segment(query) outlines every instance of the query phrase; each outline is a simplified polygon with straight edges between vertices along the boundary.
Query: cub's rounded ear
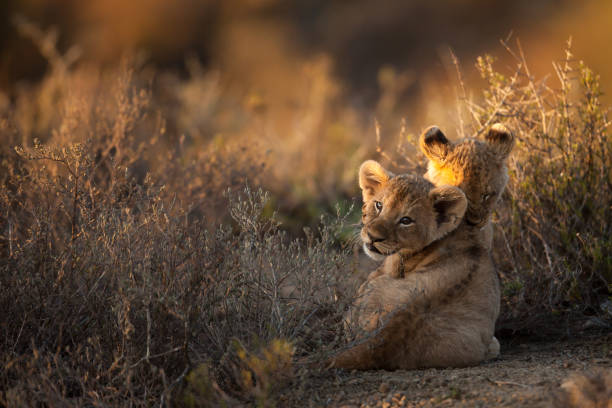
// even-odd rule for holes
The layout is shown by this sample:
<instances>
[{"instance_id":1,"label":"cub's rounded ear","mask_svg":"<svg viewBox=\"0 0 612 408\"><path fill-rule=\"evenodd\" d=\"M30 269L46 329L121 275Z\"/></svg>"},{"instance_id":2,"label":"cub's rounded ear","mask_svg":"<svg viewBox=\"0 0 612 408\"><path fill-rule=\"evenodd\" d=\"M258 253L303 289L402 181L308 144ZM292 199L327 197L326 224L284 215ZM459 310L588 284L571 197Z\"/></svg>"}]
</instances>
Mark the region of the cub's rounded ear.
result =
<instances>
[{"instance_id":1,"label":"cub's rounded ear","mask_svg":"<svg viewBox=\"0 0 612 408\"><path fill-rule=\"evenodd\" d=\"M359 185L362 191L364 201L368 200L394 175L385 169L377 162L373 160L368 160L361 165L359 171Z\"/></svg>"},{"instance_id":2,"label":"cub's rounded ear","mask_svg":"<svg viewBox=\"0 0 612 408\"><path fill-rule=\"evenodd\" d=\"M502 160L508 157L514 145L514 136L502 123L497 123L491 126L491 127L485 136L485 140L489 145L497 154Z\"/></svg>"},{"instance_id":3,"label":"cub's rounded ear","mask_svg":"<svg viewBox=\"0 0 612 408\"><path fill-rule=\"evenodd\" d=\"M429 193L429 197L432 203L436 216L436 225L437 229L435 235L435 239L438 239L457 228L462 220L467 208L467 200L462 190L457 187L446 185L432 189Z\"/></svg>"},{"instance_id":4,"label":"cub's rounded ear","mask_svg":"<svg viewBox=\"0 0 612 408\"><path fill-rule=\"evenodd\" d=\"M420 148L427 158L435 162L443 162L448 154L452 149L452 145L440 129L436 126L431 126L424 131L419 139Z\"/></svg>"}]
</instances>

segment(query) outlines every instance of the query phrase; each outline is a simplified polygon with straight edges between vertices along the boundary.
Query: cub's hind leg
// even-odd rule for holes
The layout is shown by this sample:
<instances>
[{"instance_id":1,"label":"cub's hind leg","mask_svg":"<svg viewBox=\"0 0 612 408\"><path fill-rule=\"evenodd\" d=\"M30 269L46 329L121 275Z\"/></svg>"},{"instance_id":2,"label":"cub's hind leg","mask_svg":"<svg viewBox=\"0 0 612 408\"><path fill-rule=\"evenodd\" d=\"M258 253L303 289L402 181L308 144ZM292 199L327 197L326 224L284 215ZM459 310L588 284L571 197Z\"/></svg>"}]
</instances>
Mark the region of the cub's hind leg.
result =
<instances>
[{"instance_id":1,"label":"cub's hind leg","mask_svg":"<svg viewBox=\"0 0 612 408\"><path fill-rule=\"evenodd\" d=\"M462 327L449 327L448 322L445 322L439 325L434 323L429 329L424 331L425 336L420 339L415 338L417 341L417 347L420 348L419 359L419 367L464 367L477 365L486 359L488 352L489 345L483 343L481 334L477 328L466 325Z\"/></svg>"}]
</instances>

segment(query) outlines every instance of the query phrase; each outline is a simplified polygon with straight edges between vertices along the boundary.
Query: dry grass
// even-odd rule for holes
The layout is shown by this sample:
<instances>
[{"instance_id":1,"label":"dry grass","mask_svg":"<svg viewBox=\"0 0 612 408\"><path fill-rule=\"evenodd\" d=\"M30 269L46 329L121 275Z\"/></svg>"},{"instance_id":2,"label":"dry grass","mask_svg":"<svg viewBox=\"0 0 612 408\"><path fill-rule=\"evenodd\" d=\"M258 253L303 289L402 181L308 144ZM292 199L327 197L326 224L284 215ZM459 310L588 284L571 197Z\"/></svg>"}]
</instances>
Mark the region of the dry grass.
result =
<instances>
[{"instance_id":1,"label":"dry grass","mask_svg":"<svg viewBox=\"0 0 612 408\"><path fill-rule=\"evenodd\" d=\"M182 136L173 147L159 112L152 111L152 95L126 62L112 72L100 72L90 67L72 72L52 72L39 86L28 91L2 119L2 188L0 194L1 263L2 363L0 402L7 407L44 404L53 406L178 404L199 405L205 392L205 404L242 401L268 401L281 377L291 379L293 356L316 355L339 341L341 315L351 300L344 277L349 270L347 249L339 247L336 234L344 230L345 216L324 219L317 230L298 240L282 230L267 195L256 186L274 180L253 148L215 140L197 150L188 148Z\"/></svg>"},{"instance_id":2,"label":"dry grass","mask_svg":"<svg viewBox=\"0 0 612 408\"><path fill-rule=\"evenodd\" d=\"M204 72L194 61L191 79L183 80L164 72L155 75L132 59L108 71L85 65L50 71L41 83L23 89L13 105L0 116L0 308L3 312L1 346L0 403L7 406L162 405L210 406L243 403L273 404L275 393L297 376L296 360L314 360L343 342L341 316L351 302L354 282L349 240L338 238L346 234L347 210L321 220L320 214L356 194L355 171L360 160L378 153L402 167L422 172L418 154L405 144L419 130L400 125L400 146L391 154L372 137L363 143L364 134L377 134L350 108L344 108L332 85L324 61L315 62L307 71L315 85L294 113L297 120L272 121L273 109L255 96L227 92L219 73ZM612 283L610 141L606 111L599 102L600 91L596 75L573 60L568 51L567 59L556 66L559 82L555 88L531 77L519 52L517 70L506 77L494 70L491 58L479 59L478 67L487 85L482 98L469 98L460 89L460 135L477 135L490 123L501 121L514 131L519 141L511 162L511 181L498 213L495 256L505 288L501 332L555 327L553 316L591 315L608 325L604 304ZM277 139L270 139L280 129L289 133ZM36 33L42 45L45 33Z\"/></svg>"},{"instance_id":3,"label":"dry grass","mask_svg":"<svg viewBox=\"0 0 612 408\"><path fill-rule=\"evenodd\" d=\"M226 198L232 223L212 227L191 212L190 202L184 203L147 176L141 184L129 178L118 164L96 176L97 162L82 145L74 144L59 149L36 145L16 158L23 172L13 190L3 190L2 205L6 210L10 244L3 247L1 307L7 317L2 324L2 403L11 406L46 404L80 406L88 404L146 405L175 399L188 371L199 366L188 378L190 387L203 381L212 390L206 401L268 399L281 368L290 371L292 355L313 355L337 342L342 313L350 301L338 291L347 271L347 253L336 245L335 235L345 220L326 221L316 234L309 234L306 242L287 236L269 210L267 194L245 187L239 196L226 189ZM57 164L55 176L49 176L50 169L37 165L48 162ZM184 398L203 392L199 385ZM262 348L264 357L250 356Z\"/></svg>"},{"instance_id":4,"label":"dry grass","mask_svg":"<svg viewBox=\"0 0 612 408\"><path fill-rule=\"evenodd\" d=\"M581 62L574 59L569 44L564 59L553 64L557 76L552 80L538 80L531 75L519 44L516 49L506 48L517 60L517 69L506 76L495 71L491 58L479 58L477 67L488 86L481 104L468 103L471 133L479 133L488 124L499 120L515 132L518 142L511 160L511 181L499 212L495 256L504 281L505 307L498 327L514 330L527 329L531 331L554 326L551 316L591 316L605 319L598 322L609 329L611 316L605 307L612 283L612 244L611 237L612 201L612 138L609 132L608 108L602 105L599 77Z\"/></svg>"}]
</instances>

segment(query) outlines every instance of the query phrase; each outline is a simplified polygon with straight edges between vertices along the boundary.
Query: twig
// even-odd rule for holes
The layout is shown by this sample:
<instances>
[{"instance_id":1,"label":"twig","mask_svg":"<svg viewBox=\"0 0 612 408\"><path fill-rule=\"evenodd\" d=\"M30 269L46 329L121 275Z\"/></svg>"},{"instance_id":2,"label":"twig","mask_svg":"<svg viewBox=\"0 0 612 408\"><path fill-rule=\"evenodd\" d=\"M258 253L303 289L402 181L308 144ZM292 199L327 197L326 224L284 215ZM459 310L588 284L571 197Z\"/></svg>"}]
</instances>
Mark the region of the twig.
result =
<instances>
[{"instance_id":1,"label":"twig","mask_svg":"<svg viewBox=\"0 0 612 408\"><path fill-rule=\"evenodd\" d=\"M491 383L499 386L506 385L521 386L519 387L530 388L531 386L532 385L528 385L514 382L510 381L501 381L493 380L487 377L484 378Z\"/></svg>"},{"instance_id":2,"label":"twig","mask_svg":"<svg viewBox=\"0 0 612 408\"><path fill-rule=\"evenodd\" d=\"M465 137L465 126L461 112L461 106L460 102L467 103L467 96L464 83L463 77L461 73L459 62L458 58L450 47L449 50L451 56L452 62L455 68L460 92L457 93L457 115L459 122L460 137ZM473 120L475 118L472 116Z\"/></svg>"},{"instance_id":3,"label":"twig","mask_svg":"<svg viewBox=\"0 0 612 408\"><path fill-rule=\"evenodd\" d=\"M13 256L12 236L12 223L10 219L9 219L8 223L9 231L9 257L12 258Z\"/></svg>"},{"instance_id":4,"label":"twig","mask_svg":"<svg viewBox=\"0 0 612 408\"><path fill-rule=\"evenodd\" d=\"M536 89L533 77L530 72L527 65L526 59L520 42L517 38L517 47L519 52L521 63L529 82L529 85L534 95L535 99L540 111L542 123L542 131L544 134L548 133L548 128L546 118L546 111L544 108L541 98L540 92Z\"/></svg>"},{"instance_id":5,"label":"twig","mask_svg":"<svg viewBox=\"0 0 612 408\"><path fill-rule=\"evenodd\" d=\"M143 357L139 360L136 363L132 364L130 368L134 368L141 363L146 360L149 361L150 359L154 359L160 357L182 350L183 348L182 346L178 346L174 348L161 353L151 355Z\"/></svg>"},{"instance_id":6,"label":"twig","mask_svg":"<svg viewBox=\"0 0 612 408\"><path fill-rule=\"evenodd\" d=\"M380 123L376 119L375 123L376 145L376 152L398 169L405 168L407 166L402 165L396 161L390 156L385 152L381 145Z\"/></svg>"}]
</instances>

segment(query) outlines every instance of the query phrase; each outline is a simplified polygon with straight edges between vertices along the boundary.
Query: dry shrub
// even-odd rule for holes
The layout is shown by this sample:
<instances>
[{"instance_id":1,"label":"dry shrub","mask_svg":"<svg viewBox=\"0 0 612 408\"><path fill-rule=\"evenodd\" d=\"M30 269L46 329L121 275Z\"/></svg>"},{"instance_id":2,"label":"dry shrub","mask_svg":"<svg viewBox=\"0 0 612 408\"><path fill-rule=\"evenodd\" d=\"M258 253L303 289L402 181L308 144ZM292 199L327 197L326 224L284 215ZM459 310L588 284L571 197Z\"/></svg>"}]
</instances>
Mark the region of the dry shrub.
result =
<instances>
[{"instance_id":1,"label":"dry shrub","mask_svg":"<svg viewBox=\"0 0 612 408\"><path fill-rule=\"evenodd\" d=\"M3 205L17 205L19 213L12 211L10 217L19 217L19 227L1 264L2 308L7 318L2 321L2 395L3 405L40 404L81 406L85 404L142 405L172 399L190 369L204 363L212 367L207 371L216 385L212 399L265 400L270 399L279 372L287 373L293 352L304 357L337 343L342 313L350 301L337 291L346 271L347 251L335 248L337 223L324 221L320 230L303 241L289 238L268 210L266 194L246 188L241 195L227 195L233 223L208 229L202 220L188 214L190 207L163 193L164 188L147 176L141 185L117 172L107 184L113 187L96 197L95 207L83 189L99 187L86 177L94 161L78 144L57 150L36 144L25 158L60 162L66 171L53 178L43 177L44 167L23 177L20 185L27 189L15 204L16 194L3 193ZM247 356L263 347L263 357ZM231 346L238 339L242 347Z\"/></svg>"},{"instance_id":2,"label":"dry shrub","mask_svg":"<svg viewBox=\"0 0 612 408\"><path fill-rule=\"evenodd\" d=\"M563 61L553 63L557 82L538 80L532 76L519 44L514 50L503 43L517 62L516 70L507 74L496 71L493 58L486 56L478 59L477 68L487 85L479 103L464 98L462 107L467 114L464 125L466 134L479 135L490 123L501 122L514 132L517 142L510 163L511 179L498 212L494 256L502 276L504 305L498 328L502 330L525 330L534 334L567 330L568 326L559 327L555 316L562 316L565 320L586 315L595 316L590 321L609 328L611 315L605 310L606 298L612 293L612 226L609 222L612 218L612 138L609 131L608 108L602 104L599 77L580 61L576 61L570 51L570 42Z\"/></svg>"},{"instance_id":3,"label":"dry shrub","mask_svg":"<svg viewBox=\"0 0 612 408\"><path fill-rule=\"evenodd\" d=\"M255 148L214 140L194 152L181 137L173 144L160 114L153 109L152 94L126 63L105 73L89 67L62 73L65 81L55 81L54 98L46 99L47 86L25 89L14 109L1 118L0 265L1 348L0 404L10 406L36 405L65 406L104 405L116 406L190 403L189 395L196 395L197 405L258 401L261 405L272 403L281 377L291 380L294 357L312 356L340 342L341 315L351 299L344 283L348 256L335 237L347 220L342 216L322 220L319 228L300 241L282 230L268 196L257 187L261 179L270 180Z\"/></svg>"}]
</instances>

